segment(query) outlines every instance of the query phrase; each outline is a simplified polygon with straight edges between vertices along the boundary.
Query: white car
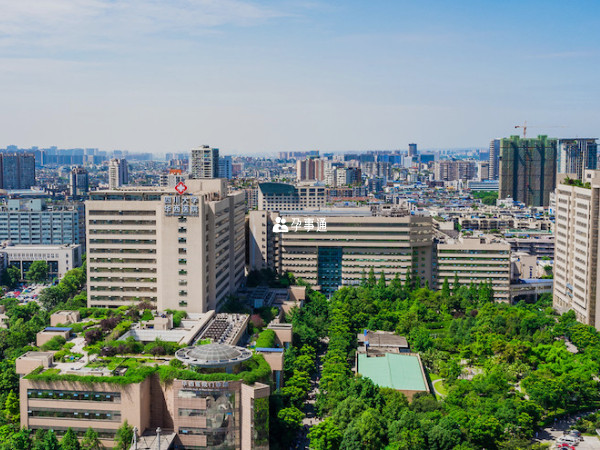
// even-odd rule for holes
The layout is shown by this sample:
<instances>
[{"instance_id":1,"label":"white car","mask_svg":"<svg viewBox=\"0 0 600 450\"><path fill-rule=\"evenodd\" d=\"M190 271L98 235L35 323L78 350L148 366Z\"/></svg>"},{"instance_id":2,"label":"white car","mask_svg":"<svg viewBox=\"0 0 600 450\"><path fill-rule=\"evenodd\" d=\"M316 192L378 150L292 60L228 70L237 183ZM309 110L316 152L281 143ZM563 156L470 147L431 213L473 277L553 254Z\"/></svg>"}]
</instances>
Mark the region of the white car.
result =
<instances>
[{"instance_id":1,"label":"white car","mask_svg":"<svg viewBox=\"0 0 600 450\"><path fill-rule=\"evenodd\" d=\"M577 446L579 443L579 438L572 436L568 435L564 435L557 439L557 443L560 444L567 444L573 446Z\"/></svg>"}]
</instances>

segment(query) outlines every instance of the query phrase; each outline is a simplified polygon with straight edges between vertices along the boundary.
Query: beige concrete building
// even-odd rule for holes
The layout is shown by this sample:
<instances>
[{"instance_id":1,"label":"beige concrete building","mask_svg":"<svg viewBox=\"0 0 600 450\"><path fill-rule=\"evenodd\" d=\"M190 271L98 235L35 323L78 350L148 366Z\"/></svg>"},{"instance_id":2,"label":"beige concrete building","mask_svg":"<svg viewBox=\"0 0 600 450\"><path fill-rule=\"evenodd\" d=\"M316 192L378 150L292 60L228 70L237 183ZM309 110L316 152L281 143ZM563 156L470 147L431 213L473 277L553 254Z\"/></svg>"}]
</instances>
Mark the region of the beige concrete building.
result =
<instances>
[{"instance_id":1,"label":"beige concrete building","mask_svg":"<svg viewBox=\"0 0 600 450\"><path fill-rule=\"evenodd\" d=\"M559 312L574 311L579 321L600 329L600 312L597 307L598 299L598 268L599 240L598 229L600 225L600 171L585 170L583 182L578 186L565 183L565 176L561 173L555 192L556 205L554 273L554 306Z\"/></svg>"},{"instance_id":2,"label":"beige concrete building","mask_svg":"<svg viewBox=\"0 0 600 450\"><path fill-rule=\"evenodd\" d=\"M197 313L219 308L230 294L241 285L244 275L245 235L244 231L245 201L243 192L227 194L227 181L222 179L187 180L185 192L180 194L173 188L133 188L93 192L86 204L88 263L88 306L115 307L141 301L156 303L159 310L176 309Z\"/></svg>"},{"instance_id":3,"label":"beige concrete building","mask_svg":"<svg viewBox=\"0 0 600 450\"><path fill-rule=\"evenodd\" d=\"M468 286L472 283L478 284L492 282L495 300L508 302L510 298L511 260L510 244L480 237L476 238L462 238L455 240L450 239L444 243L438 243L437 248L437 285L440 290L446 278L452 283L457 274L460 284Z\"/></svg>"},{"instance_id":4,"label":"beige concrete building","mask_svg":"<svg viewBox=\"0 0 600 450\"><path fill-rule=\"evenodd\" d=\"M382 270L389 281L398 273L403 281L410 267L423 281L432 285L432 239L433 231L431 217L408 215L401 217L391 217L373 216L369 209L355 208L285 213L262 211L251 211L249 221L249 269L271 268L281 273L289 271L327 294L334 292L339 286L359 284L365 271L373 267L378 277ZM285 218L287 231L277 232L277 218Z\"/></svg>"},{"instance_id":5,"label":"beige concrete building","mask_svg":"<svg viewBox=\"0 0 600 450\"><path fill-rule=\"evenodd\" d=\"M257 382L252 385L239 381L205 381L177 379L162 383L157 373L149 374L143 381L127 383L112 381L103 377L97 382L89 377L79 380L77 376L69 373L69 377L56 376L52 379L38 379L25 376L20 379L20 390L21 426L33 431L53 429L59 438L70 428L81 438L90 426L98 433L102 444L108 448L114 447L116 432L125 420L135 428L137 437L155 435L158 427L164 435L168 435L176 448L188 448L268 449L268 422L270 386ZM20 374L28 374L38 366L53 368L51 353L30 352L17 360L17 367L21 369Z\"/></svg>"},{"instance_id":6,"label":"beige concrete building","mask_svg":"<svg viewBox=\"0 0 600 450\"><path fill-rule=\"evenodd\" d=\"M50 327L56 327L61 325L65 326L70 324L79 322L81 316L79 311L64 310L66 311L58 311L52 314L50 318Z\"/></svg>"}]
</instances>

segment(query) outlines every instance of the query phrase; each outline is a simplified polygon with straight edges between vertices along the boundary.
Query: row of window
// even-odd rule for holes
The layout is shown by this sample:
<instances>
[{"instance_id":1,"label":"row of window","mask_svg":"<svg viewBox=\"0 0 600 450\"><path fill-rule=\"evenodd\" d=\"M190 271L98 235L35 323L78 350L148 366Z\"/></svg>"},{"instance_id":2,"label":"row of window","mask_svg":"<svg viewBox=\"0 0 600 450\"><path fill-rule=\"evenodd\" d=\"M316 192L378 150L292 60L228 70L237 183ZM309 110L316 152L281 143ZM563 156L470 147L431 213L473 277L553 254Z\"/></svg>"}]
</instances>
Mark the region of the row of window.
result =
<instances>
[{"instance_id":1,"label":"row of window","mask_svg":"<svg viewBox=\"0 0 600 450\"><path fill-rule=\"evenodd\" d=\"M72 400L95 401L120 402L122 394L114 392L104 392L82 391L43 390L33 389L28 389L27 394L30 399L51 399Z\"/></svg>"},{"instance_id":2,"label":"row of window","mask_svg":"<svg viewBox=\"0 0 600 450\"><path fill-rule=\"evenodd\" d=\"M44 408L33 408L28 411L28 417L43 417L60 418L84 420L93 420L110 421L121 422L121 413L118 411L103 411L71 410Z\"/></svg>"}]
</instances>

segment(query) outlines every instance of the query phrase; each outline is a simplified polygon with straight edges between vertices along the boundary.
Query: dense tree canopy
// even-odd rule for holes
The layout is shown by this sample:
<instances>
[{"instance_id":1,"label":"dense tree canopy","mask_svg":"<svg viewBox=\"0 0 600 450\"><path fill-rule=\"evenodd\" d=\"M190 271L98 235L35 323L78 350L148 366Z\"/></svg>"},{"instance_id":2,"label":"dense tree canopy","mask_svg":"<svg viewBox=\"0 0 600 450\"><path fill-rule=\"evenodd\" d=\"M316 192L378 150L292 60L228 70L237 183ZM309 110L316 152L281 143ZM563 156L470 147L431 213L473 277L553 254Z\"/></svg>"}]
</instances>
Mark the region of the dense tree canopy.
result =
<instances>
[{"instance_id":1,"label":"dense tree canopy","mask_svg":"<svg viewBox=\"0 0 600 450\"><path fill-rule=\"evenodd\" d=\"M416 282L403 283L397 278L387 282L370 271L365 273L362 286L341 288L328 300L310 290L305 309L293 313L297 343L314 342L325 333L329 339L317 400L317 408L324 421L310 430L311 447L318 450L336 448L392 448L470 449L529 448L534 430L558 415L598 405L600 388L596 375L600 369L600 340L596 329L576 322L572 313L559 316L551 309L551 298L547 295L534 304L520 303L514 306L494 302L489 284L463 286L456 282L445 281L441 290L436 292L418 286ZM364 329L392 331L407 337L412 350L420 353L428 372L442 378L448 394L442 399L429 394L415 395L410 405L402 393L376 387L369 379L353 375L351 368L356 346L356 334ZM577 353L569 352L564 339L568 339L579 348Z\"/></svg>"}]
</instances>

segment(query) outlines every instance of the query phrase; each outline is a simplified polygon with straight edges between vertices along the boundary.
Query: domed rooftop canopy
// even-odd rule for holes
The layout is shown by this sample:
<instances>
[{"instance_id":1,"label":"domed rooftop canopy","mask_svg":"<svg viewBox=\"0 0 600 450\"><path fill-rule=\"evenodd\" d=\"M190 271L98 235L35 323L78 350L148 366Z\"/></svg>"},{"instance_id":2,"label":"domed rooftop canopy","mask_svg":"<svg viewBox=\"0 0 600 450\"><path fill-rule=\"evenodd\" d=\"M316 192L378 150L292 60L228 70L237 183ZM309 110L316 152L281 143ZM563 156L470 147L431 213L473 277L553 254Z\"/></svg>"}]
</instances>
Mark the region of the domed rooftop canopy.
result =
<instances>
[{"instance_id":1,"label":"domed rooftop canopy","mask_svg":"<svg viewBox=\"0 0 600 450\"><path fill-rule=\"evenodd\" d=\"M210 368L223 367L230 367L250 359L252 355L251 351L241 347L225 344L214 343L192 347L187 347L176 352L176 358L186 364L194 366Z\"/></svg>"}]
</instances>

